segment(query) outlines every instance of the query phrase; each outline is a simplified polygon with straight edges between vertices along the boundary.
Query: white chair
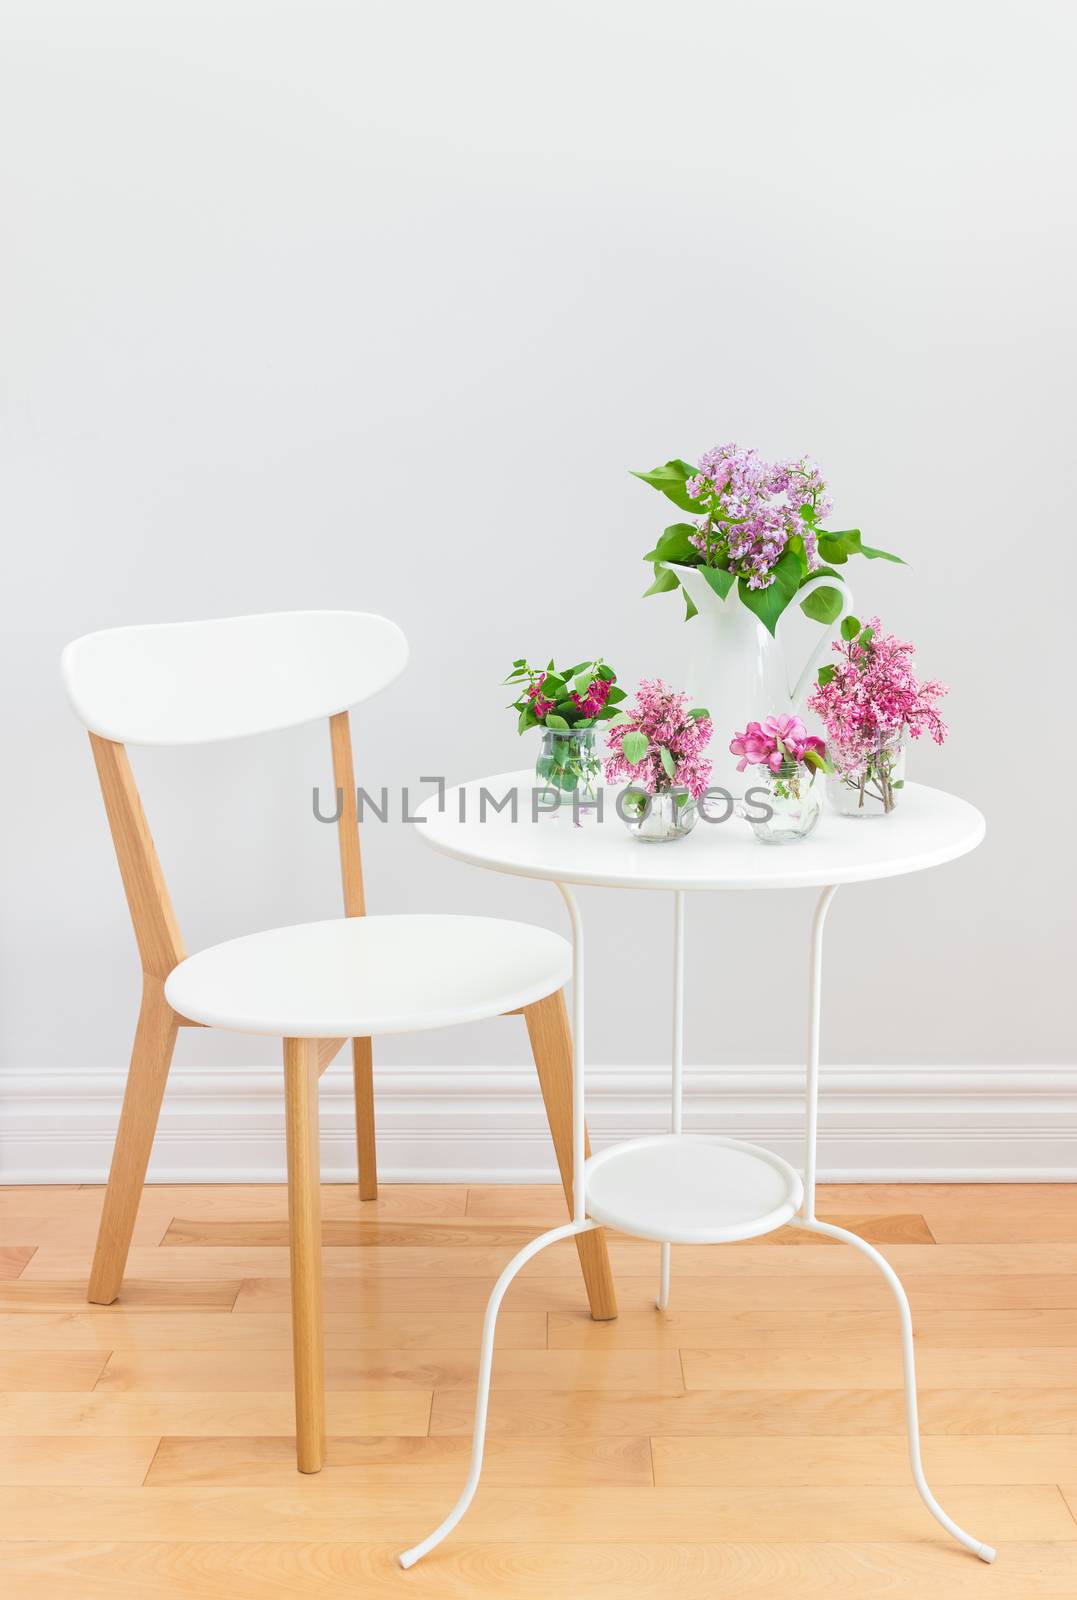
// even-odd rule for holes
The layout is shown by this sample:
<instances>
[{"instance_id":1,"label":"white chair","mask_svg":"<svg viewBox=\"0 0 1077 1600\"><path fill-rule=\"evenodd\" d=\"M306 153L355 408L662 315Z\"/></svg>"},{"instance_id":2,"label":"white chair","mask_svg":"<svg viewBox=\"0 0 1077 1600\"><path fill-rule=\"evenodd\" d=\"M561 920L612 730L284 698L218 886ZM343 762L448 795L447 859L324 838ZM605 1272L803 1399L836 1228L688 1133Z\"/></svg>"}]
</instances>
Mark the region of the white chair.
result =
<instances>
[{"instance_id":1,"label":"white chair","mask_svg":"<svg viewBox=\"0 0 1077 1600\"><path fill-rule=\"evenodd\" d=\"M395 624L376 615L328 610L113 629L85 636L66 647L61 664L67 691L89 734L142 965L142 1001L88 1291L90 1302L108 1305L118 1296L177 1032L184 1025L210 1026L283 1038L298 1466L303 1473L319 1471L324 1458L324 1381L317 1085L319 1077L348 1038L352 1041L361 1199L376 1198L371 1035L428 1029L522 1011L528 1030L566 1195L572 1194L571 1043L562 990L572 971L569 943L545 929L501 919L445 915L366 916L348 709L392 683L407 662L406 640ZM290 727L324 716L329 717L334 781L342 796L338 826L345 918L259 932L187 957L124 745L182 745L226 740ZM590 1232L577 1240L593 1316L607 1320L617 1314L604 1237Z\"/></svg>"}]
</instances>

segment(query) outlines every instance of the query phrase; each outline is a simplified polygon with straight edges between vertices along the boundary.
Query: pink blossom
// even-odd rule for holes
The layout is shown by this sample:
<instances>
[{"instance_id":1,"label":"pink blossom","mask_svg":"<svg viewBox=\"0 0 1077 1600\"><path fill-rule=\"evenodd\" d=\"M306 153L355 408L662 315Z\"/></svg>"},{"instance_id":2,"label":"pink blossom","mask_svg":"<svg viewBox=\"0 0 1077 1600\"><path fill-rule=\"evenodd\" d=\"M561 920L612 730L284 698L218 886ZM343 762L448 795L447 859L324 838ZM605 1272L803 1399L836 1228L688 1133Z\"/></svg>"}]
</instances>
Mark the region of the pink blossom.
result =
<instances>
[{"instance_id":1,"label":"pink blossom","mask_svg":"<svg viewBox=\"0 0 1077 1600\"><path fill-rule=\"evenodd\" d=\"M608 739L610 753L605 764L607 782L629 781L651 795L675 787L685 787L697 800L706 792L713 764L701 754L712 736L713 726L709 716L694 717L690 715L687 695L669 689L659 680L641 680L635 702L625 722L611 727ZM630 732L641 732L648 738L648 748L637 763L629 763L623 752L623 739ZM662 761L662 749L668 752L674 763L674 776L670 778Z\"/></svg>"},{"instance_id":2,"label":"pink blossom","mask_svg":"<svg viewBox=\"0 0 1077 1600\"><path fill-rule=\"evenodd\" d=\"M833 648L839 658L828 681L817 686L807 702L825 723L830 744L840 747L843 767L853 766L866 760L883 741L904 728L914 740L926 731L941 745L949 732L934 703L948 691L940 681L918 679L914 671L913 646L881 631L878 617L872 617L858 636L850 641L835 641Z\"/></svg>"},{"instance_id":3,"label":"pink blossom","mask_svg":"<svg viewBox=\"0 0 1077 1600\"><path fill-rule=\"evenodd\" d=\"M826 749L824 742L816 736L809 736L802 720L794 715L767 716L764 724L749 722L744 732L735 734L729 745L730 752L741 757L736 770L743 772L749 766L764 766L777 775L792 763L801 765L809 752L821 759L825 759Z\"/></svg>"}]
</instances>

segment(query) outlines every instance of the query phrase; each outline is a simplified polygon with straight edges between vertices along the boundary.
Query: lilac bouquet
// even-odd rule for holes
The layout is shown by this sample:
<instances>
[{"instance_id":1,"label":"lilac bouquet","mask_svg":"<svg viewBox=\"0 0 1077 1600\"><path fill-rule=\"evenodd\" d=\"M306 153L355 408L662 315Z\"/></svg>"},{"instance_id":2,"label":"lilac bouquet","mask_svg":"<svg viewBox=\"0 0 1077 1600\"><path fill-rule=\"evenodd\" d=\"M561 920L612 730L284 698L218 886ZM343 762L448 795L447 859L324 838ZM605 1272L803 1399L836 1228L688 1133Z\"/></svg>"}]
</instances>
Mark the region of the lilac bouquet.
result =
<instances>
[{"instance_id":1,"label":"lilac bouquet","mask_svg":"<svg viewBox=\"0 0 1077 1600\"><path fill-rule=\"evenodd\" d=\"M859 529L832 531L822 527L833 506L818 465L808 458L768 463L753 449L728 442L703 453L697 466L675 458L650 472L634 474L664 494L680 509L695 514L695 521L671 524L644 559L653 562L655 577L647 595L679 588L679 579L666 563L700 568L713 590L724 599L736 584L739 599L773 634L782 613L808 579L824 576L843 581L836 569L854 555L900 562L900 557L863 544ZM831 623L841 611L840 594L831 587L818 587L800 602L804 613L818 622ZM687 616L693 616L696 609L686 591Z\"/></svg>"},{"instance_id":2,"label":"lilac bouquet","mask_svg":"<svg viewBox=\"0 0 1077 1600\"><path fill-rule=\"evenodd\" d=\"M650 795L681 788L696 801L705 793L713 764L701 755L714 731L708 712L702 708L688 708L688 696L668 689L661 679L641 681L635 702L630 710L620 712L611 724L608 736L609 754L604 768L607 782L629 781L636 789Z\"/></svg>"},{"instance_id":3,"label":"lilac bouquet","mask_svg":"<svg viewBox=\"0 0 1077 1600\"><path fill-rule=\"evenodd\" d=\"M881 808L884 814L893 810L902 781L905 736L917 739L926 731L941 745L949 732L935 704L948 691L940 681L919 679L914 671L913 645L882 631L878 617L873 617L863 627L857 618L845 617L833 648L840 660L822 668L807 705L823 719L840 787L853 797L838 795L839 809L854 815Z\"/></svg>"}]
</instances>

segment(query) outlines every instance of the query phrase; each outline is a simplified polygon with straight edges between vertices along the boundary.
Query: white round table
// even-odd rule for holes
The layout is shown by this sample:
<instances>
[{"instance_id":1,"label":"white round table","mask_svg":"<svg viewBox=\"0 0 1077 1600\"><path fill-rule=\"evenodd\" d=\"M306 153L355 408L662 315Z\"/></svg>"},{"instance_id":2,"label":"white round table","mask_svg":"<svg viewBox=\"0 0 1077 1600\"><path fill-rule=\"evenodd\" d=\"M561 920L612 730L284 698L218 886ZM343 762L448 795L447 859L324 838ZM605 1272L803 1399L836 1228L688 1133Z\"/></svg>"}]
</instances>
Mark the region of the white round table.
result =
<instances>
[{"instance_id":1,"label":"white round table","mask_svg":"<svg viewBox=\"0 0 1077 1600\"><path fill-rule=\"evenodd\" d=\"M491 1295L484 1323L471 1469L464 1491L448 1516L431 1535L399 1558L408 1567L440 1543L467 1511L481 1473L496 1317L504 1293L520 1268L548 1244L603 1225L662 1243L658 1311L669 1304L671 1243L721 1243L755 1237L787 1224L845 1241L872 1260L892 1288L901 1318L908 1442L913 1479L928 1509L954 1538L985 1561L994 1560L995 1550L958 1526L938 1504L924 1477L920 1454L911 1312L904 1289L886 1258L858 1235L816 1218L815 1205L823 926L837 887L920 871L955 859L974 849L984 837L985 820L970 803L930 787L907 783L893 815L861 820L824 813L814 834L792 845L768 846L757 841L746 822L734 816L720 823L701 816L693 833L681 840L650 844L633 837L615 810L616 789L600 790L598 811L583 812L577 825L568 805L552 816L546 808L550 791L536 788L533 772L522 771L474 781L430 798L419 810L418 836L436 850L471 865L555 883L568 909L573 942L573 1221L536 1237L506 1266ZM804 1177L775 1153L741 1140L683 1132L684 898L687 892L799 888L821 889L812 922L809 961ZM671 1131L615 1144L585 1160L584 938L572 885L672 891L674 904Z\"/></svg>"}]
</instances>

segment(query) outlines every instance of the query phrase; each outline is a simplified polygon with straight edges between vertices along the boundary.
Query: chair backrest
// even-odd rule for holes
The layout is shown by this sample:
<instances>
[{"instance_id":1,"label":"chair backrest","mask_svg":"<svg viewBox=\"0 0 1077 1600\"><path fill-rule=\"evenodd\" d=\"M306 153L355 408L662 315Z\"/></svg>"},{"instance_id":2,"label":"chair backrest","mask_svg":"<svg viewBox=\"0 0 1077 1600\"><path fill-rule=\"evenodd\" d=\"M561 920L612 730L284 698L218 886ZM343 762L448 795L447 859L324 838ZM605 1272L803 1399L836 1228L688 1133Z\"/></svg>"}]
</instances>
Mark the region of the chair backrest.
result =
<instances>
[{"instance_id":1,"label":"chair backrest","mask_svg":"<svg viewBox=\"0 0 1077 1600\"><path fill-rule=\"evenodd\" d=\"M185 623L125 627L86 635L67 646L62 657L62 674L72 704L88 730L145 978L161 984L186 953L124 744L175 745L214 742L292 727L326 715L329 720L334 781L338 791L338 831L345 914L363 915L365 907L348 709L394 681L407 662L407 643L401 630L387 618L359 612L305 611Z\"/></svg>"},{"instance_id":2,"label":"chair backrest","mask_svg":"<svg viewBox=\"0 0 1077 1600\"><path fill-rule=\"evenodd\" d=\"M397 625L378 615L345 611L300 611L184 623L124 627L89 634L67 645L60 663L67 691L78 715L91 732L114 742L153 745L179 745L220 741L290 727L346 710L393 682L407 663L407 643Z\"/></svg>"}]
</instances>

